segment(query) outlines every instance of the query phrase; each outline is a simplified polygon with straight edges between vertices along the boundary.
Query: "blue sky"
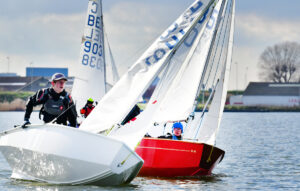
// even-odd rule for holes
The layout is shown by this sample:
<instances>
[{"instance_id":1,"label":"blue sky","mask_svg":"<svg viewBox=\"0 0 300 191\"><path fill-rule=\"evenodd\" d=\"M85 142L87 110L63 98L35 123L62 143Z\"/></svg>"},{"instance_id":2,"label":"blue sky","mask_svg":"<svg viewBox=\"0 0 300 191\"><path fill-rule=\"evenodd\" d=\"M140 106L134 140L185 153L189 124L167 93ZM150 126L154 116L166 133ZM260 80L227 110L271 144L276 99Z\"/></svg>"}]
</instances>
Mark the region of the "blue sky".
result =
<instances>
[{"instance_id":1,"label":"blue sky","mask_svg":"<svg viewBox=\"0 0 300 191\"><path fill-rule=\"evenodd\" d=\"M12 1L1 1L0 12L0 72L13 72L25 76L25 67L31 66L36 67L69 67L70 75L75 71L71 66L79 60L80 43L85 20L88 0L53 0L49 1L43 0L16 0ZM284 41L295 41L300 43L300 0L236 0L236 16L235 39L233 58L229 88L234 90L237 86L240 90L250 81L259 81L258 74L258 62L259 56L266 47ZM103 7L105 27L120 75L124 73L153 41L191 4L194 0L103 0Z\"/></svg>"}]
</instances>

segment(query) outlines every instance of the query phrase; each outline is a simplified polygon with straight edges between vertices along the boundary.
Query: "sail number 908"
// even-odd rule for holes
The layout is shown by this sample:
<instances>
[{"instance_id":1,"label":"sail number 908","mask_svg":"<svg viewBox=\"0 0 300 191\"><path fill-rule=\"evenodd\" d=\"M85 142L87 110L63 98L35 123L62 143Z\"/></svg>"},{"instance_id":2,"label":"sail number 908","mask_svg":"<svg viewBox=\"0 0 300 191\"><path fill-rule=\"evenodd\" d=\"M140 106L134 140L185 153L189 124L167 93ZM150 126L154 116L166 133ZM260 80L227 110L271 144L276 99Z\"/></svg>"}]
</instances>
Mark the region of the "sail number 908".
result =
<instances>
[{"instance_id":1,"label":"sail number 908","mask_svg":"<svg viewBox=\"0 0 300 191\"><path fill-rule=\"evenodd\" d=\"M85 52L82 57L82 64L84 65L88 65L93 68L97 67L96 68L101 70L103 66L102 60L101 58L103 54L103 48L101 44L99 46L98 43L91 43L90 41L86 41L84 44L84 52ZM91 53L93 54L90 54Z\"/></svg>"}]
</instances>

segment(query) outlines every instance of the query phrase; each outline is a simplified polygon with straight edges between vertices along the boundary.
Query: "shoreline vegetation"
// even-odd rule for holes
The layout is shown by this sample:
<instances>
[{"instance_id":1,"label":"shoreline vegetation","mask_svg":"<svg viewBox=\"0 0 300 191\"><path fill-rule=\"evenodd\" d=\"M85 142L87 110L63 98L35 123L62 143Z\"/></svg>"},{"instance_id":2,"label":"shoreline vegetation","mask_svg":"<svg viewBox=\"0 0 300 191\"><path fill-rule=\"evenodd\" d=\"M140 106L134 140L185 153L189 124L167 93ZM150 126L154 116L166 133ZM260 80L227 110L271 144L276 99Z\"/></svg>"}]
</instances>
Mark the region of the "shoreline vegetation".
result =
<instances>
[{"instance_id":1,"label":"shoreline vegetation","mask_svg":"<svg viewBox=\"0 0 300 191\"><path fill-rule=\"evenodd\" d=\"M33 92L0 92L0 111L25 111L26 102L29 96L33 95L35 93ZM300 106L291 107L281 106L239 106L225 105L224 112L300 112ZM244 92L240 91L230 91L227 96L227 100L232 95L241 94ZM199 103L196 109L197 112L201 112L203 109L204 105ZM141 109L143 110L146 106L146 104L138 104ZM206 98L210 96L205 93L204 97ZM203 98L199 97L199 102ZM39 110L40 108L38 107L34 110Z\"/></svg>"}]
</instances>

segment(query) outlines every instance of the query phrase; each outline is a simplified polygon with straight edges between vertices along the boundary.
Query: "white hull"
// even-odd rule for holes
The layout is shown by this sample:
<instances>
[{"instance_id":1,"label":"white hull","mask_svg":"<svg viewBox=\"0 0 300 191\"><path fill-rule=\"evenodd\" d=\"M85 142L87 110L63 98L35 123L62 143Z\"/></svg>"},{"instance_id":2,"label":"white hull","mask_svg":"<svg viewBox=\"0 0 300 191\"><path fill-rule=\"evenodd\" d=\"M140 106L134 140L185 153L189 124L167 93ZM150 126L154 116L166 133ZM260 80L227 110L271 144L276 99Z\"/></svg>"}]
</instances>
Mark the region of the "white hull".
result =
<instances>
[{"instance_id":1,"label":"white hull","mask_svg":"<svg viewBox=\"0 0 300 191\"><path fill-rule=\"evenodd\" d=\"M143 164L143 160L123 142L104 136L83 131L75 128L58 125L32 125L26 129L18 128L2 133L0 139L0 149L12 169L12 178L38 181L53 184L69 184L73 185L80 184L109 185L118 185L129 182L136 176Z\"/></svg>"}]
</instances>

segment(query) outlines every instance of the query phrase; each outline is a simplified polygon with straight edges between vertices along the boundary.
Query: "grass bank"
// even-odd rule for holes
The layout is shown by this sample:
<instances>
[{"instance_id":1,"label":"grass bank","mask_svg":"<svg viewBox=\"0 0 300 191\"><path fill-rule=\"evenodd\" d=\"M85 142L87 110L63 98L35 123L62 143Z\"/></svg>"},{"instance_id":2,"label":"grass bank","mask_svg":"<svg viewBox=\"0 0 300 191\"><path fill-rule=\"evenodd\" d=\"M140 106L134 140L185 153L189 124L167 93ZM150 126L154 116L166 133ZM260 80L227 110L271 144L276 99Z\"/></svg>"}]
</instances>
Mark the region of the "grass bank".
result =
<instances>
[{"instance_id":1,"label":"grass bank","mask_svg":"<svg viewBox=\"0 0 300 191\"><path fill-rule=\"evenodd\" d=\"M33 95L35 93L33 92L0 92L0 111L20 111L25 110L26 102L29 96Z\"/></svg>"}]
</instances>

